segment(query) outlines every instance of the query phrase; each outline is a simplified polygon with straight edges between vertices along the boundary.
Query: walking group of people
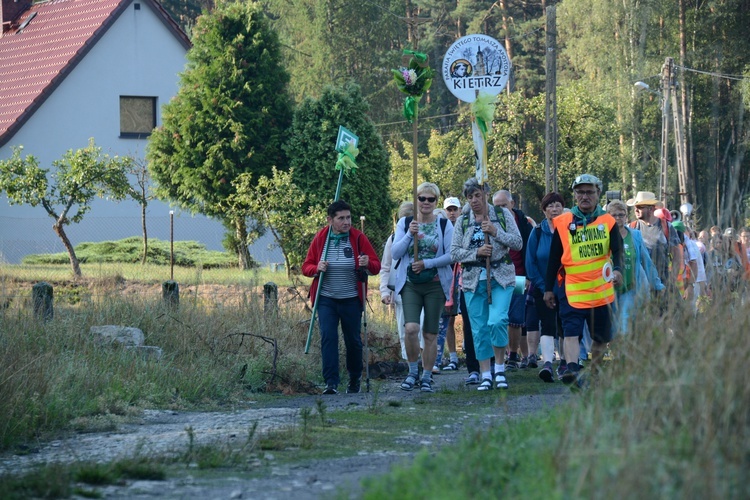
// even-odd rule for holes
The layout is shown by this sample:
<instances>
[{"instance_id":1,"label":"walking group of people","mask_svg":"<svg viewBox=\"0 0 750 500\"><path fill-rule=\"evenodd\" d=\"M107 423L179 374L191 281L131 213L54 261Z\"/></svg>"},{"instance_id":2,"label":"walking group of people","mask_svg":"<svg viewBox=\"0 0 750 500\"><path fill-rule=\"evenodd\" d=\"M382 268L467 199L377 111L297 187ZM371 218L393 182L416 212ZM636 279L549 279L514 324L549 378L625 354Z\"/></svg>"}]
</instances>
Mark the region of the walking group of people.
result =
<instances>
[{"instance_id":1,"label":"walking group of people","mask_svg":"<svg viewBox=\"0 0 750 500\"><path fill-rule=\"evenodd\" d=\"M749 276L748 255L750 229L740 234L749 241L744 244L721 232L702 246L682 221L674 221L651 192L640 192L629 201L613 200L603 209L599 204L603 183L594 175L582 174L571 185L575 205L569 210L561 193L551 192L540 201L544 218L538 225L515 206L511 193L501 189L490 198L489 186L471 178L463 184L464 207L456 197L448 197L438 209L441 193L437 185L427 182L418 185L417 206L405 201L399 208L395 231L385 243L382 265L365 234L351 227L351 207L341 200L328 207L328 225L315 236L302 267L303 274L313 278L311 298L320 286L318 306L325 394L337 394L339 385L338 326L340 322L346 348L346 366L349 373L347 392L360 392L362 367L362 345L359 326L367 294L366 275L380 274L381 301L395 306L402 357L408 362L408 373L400 387L405 391L435 392L433 373L459 369L454 318L462 314L468 385L476 385L479 391L509 388L506 373L522 368L540 368L539 378L545 382L559 380L579 387L586 383L581 364L590 357L586 372L595 373L614 334L628 331L633 310L645 296L678 297L694 301L720 279L727 281L732 273ZM635 221L628 223L628 207L634 207ZM556 341L560 362L554 371Z\"/></svg>"}]
</instances>

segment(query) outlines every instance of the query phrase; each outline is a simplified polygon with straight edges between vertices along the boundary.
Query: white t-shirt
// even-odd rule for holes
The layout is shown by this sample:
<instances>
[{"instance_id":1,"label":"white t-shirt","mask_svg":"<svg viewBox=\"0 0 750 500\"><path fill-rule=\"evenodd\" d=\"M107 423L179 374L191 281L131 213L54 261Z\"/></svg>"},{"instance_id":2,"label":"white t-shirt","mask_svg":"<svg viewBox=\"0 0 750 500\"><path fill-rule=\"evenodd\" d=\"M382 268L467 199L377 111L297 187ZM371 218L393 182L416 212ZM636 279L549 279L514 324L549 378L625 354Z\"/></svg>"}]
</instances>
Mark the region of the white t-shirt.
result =
<instances>
[{"instance_id":1,"label":"white t-shirt","mask_svg":"<svg viewBox=\"0 0 750 500\"><path fill-rule=\"evenodd\" d=\"M687 254L687 261L690 262L695 261L697 265L697 274L694 282L706 282L706 274L703 259L699 248L695 241L686 236L685 237L685 243Z\"/></svg>"}]
</instances>

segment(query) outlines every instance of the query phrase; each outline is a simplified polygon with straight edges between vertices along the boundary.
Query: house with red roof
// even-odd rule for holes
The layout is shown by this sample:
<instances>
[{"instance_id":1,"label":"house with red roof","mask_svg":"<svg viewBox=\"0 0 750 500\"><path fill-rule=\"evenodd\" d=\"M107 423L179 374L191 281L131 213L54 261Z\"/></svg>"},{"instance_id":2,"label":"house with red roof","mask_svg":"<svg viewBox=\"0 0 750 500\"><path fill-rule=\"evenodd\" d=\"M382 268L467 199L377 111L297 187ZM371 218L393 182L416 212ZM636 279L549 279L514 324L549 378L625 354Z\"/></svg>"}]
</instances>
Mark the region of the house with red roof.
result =
<instances>
[{"instance_id":1,"label":"house with red roof","mask_svg":"<svg viewBox=\"0 0 750 500\"><path fill-rule=\"evenodd\" d=\"M143 160L147 139L154 127L160 124L160 109L178 90L179 74L185 68L185 56L191 45L187 36L157 1L147 0L1 0L0 69L0 160L11 157L13 147L23 146L23 154L35 156L43 168L48 168L67 151L86 147L90 137L106 154L131 156ZM16 263L26 254L64 251L51 228L52 221L40 207L10 206L5 196L0 196L0 260ZM140 206L132 200L117 203L96 199L91 210L79 224L71 224L66 230L73 244L141 235ZM219 222L176 212L174 239L199 240L212 249L220 249L224 231ZM154 199L148 207L149 236L169 240L169 206Z\"/></svg>"}]
</instances>

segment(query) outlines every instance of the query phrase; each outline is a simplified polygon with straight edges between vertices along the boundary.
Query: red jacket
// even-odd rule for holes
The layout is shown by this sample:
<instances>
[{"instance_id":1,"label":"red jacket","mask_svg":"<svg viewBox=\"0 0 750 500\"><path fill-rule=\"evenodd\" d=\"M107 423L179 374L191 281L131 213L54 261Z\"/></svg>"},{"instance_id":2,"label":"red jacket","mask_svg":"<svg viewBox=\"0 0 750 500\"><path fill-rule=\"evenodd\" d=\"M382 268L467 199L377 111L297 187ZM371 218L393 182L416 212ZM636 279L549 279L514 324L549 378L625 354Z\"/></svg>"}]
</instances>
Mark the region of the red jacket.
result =
<instances>
[{"instance_id":1,"label":"red jacket","mask_svg":"<svg viewBox=\"0 0 750 500\"><path fill-rule=\"evenodd\" d=\"M324 246L331 226L326 226L317 233L310 246L305 260L302 266L302 271L303 275L314 278L309 291L309 296L314 305L317 290L319 283L318 268L318 264L322 257ZM377 275L380 271L381 264L379 259L367 237L359 230L351 228L349 232L349 237L355 257L365 254L369 257L369 261L367 269L370 275ZM358 287L358 294L360 301L364 304L365 297L362 292L362 287ZM356 269L358 265L358 261L356 257L353 261Z\"/></svg>"}]
</instances>

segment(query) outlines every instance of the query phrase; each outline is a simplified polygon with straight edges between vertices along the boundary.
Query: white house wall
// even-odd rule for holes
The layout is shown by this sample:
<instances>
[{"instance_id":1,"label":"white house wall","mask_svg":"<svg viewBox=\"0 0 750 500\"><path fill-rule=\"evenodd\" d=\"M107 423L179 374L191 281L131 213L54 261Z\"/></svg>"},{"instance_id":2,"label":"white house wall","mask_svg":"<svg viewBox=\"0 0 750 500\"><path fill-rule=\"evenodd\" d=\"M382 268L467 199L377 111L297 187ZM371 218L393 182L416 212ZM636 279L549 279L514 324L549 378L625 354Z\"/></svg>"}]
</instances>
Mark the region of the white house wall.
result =
<instances>
[{"instance_id":1,"label":"white house wall","mask_svg":"<svg viewBox=\"0 0 750 500\"><path fill-rule=\"evenodd\" d=\"M13 146L24 145L24 155L31 154L38 158L43 168L48 168L68 150L85 147L92 136L103 152L112 155L129 155L142 159L147 140L119 138L119 96L157 96L157 123L161 123L161 108L178 90L178 72L184 71L185 49L147 5L142 4L139 11L131 5L11 140L0 149L0 158L10 158ZM52 222L41 207L10 206L4 194L0 200L0 259L16 264L25 254L65 251L51 228ZM69 225L66 231L74 245L86 241L112 240L141 234L140 206L132 200L117 203L96 199L82 223ZM193 216L175 209L175 240L198 240L211 249L220 250L224 231L220 223L202 216ZM147 220L150 237L169 239L169 205L153 199L148 205ZM260 262L278 262L282 260L279 250L268 251L270 240L267 236L250 248L254 258Z\"/></svg>"}]
</instances>

